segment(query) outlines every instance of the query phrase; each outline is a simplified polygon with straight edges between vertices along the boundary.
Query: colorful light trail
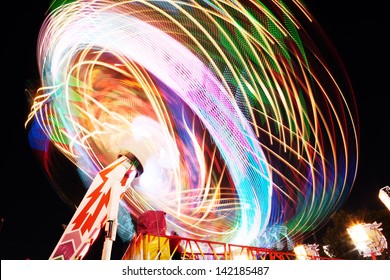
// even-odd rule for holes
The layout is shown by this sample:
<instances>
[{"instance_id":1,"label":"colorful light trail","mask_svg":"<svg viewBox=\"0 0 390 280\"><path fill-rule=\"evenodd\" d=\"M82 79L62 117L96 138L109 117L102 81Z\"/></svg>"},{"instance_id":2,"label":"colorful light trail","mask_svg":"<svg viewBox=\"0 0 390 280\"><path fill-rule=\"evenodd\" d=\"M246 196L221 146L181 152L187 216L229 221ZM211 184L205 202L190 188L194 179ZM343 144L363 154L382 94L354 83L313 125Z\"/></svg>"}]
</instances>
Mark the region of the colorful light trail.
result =
<instances>
[{"instance_id":1,"label":"colorful light trail","mask_svg":"<svg viewBox=\"0 0 390 280\"><path fill-rule=\"evenodd\" d=\"M131 215L137 216L148 210L166 211L169 231L173 229L185 237L264 247L274 247L279 236L293 240L302 238L328 221L330 217L344 202L352 188L357 171L359 148L359 129L355 102L349 80L340 63L337 74L305 28L318 27L301 1L175 1L79 1L59 4L48 16L42 26L38 43L38 62L42 85L38 91L26 122L29 127L32 147L46 152L42 159L51 178L56 181L48 151L53 148L66 156L77 168L81 179L87 187L99 171L115 160L122 150L129 151L141 161L144 171L123 197L120 214L122 228L127 228ZM65 195L72 187L57 182ZM282 227L283 233L275 232Z\"/></svg>"}]
</instances>

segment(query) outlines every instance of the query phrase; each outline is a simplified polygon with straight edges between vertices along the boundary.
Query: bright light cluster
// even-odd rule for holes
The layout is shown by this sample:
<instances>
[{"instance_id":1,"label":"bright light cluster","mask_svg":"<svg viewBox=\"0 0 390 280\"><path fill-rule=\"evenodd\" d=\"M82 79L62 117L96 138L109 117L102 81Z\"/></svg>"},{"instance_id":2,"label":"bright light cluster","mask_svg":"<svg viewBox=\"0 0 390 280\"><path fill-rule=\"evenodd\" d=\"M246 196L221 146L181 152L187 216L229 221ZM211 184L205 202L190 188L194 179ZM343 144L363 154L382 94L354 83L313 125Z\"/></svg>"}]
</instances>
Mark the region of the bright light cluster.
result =
<instances>
[{"instance_id":1,"label":"bright light cluster","mask_svg":"<svg viewBox=\"0 0 390 280\"><path fill-rule=\"evenodd\" d=\"M387 249L387 241L385 237L382 233L381 223L375 222L371 224L363 223L353 225L348 228L347 227L347 231L350 236L356 247L356 248L363 257L367 257L375 255L381 255L383 250Z\"/></svg>"},{"instance_id":2,"label":"bright light cluster","mask_svg":"<svg viewBox=\"0 0 390 280\"><path fill-rule=\"evenodd\" d=\"M67 157L77 168L81 179L87 187L100 169L114 161L120 151L127 150L140 159L144 172L126 193L120 210L121 224L119 233L129 225L130 213L136 217L147 210L166 211L169 230L174 229L182 236L237 244L274 247L280 236L289 240L302 237L324 223L342 205L354 183L358 159L358 133L356 109L351 88L341 65L329 64L306 31L304 24L317 27L301 1L254 1L196 0L190 1L110 0L80 1L60 5L51 12L42 25L37 50L42 86L38 91L26 123L30 126L31 147L44 151L43 161L48 173L66 196L72 191L72 185L65 185L56 177L53 150ZM284 233L274 232L283 227Z\"/></svg>"}]
</instances>

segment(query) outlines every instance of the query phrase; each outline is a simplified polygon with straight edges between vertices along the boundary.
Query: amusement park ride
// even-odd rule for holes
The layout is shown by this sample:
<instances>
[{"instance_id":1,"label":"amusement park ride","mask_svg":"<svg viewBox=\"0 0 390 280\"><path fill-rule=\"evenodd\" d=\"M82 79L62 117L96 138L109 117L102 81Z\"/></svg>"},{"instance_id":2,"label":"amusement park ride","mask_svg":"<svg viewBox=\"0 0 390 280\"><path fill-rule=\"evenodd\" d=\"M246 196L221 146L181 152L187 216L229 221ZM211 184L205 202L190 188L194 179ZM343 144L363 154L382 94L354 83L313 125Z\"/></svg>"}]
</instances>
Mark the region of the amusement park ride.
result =
<instances>
[{"instance_id":1,"label":"amusement park ride","mask_svg":"<svg viewBox=\"0 0 390 280\"><path fill-rule=\"evenodd\" d=\"M112 245L116 238L118 223L118 214L119 204L124 194L134 179L142 174L142 166L136 157L130 153L118 154L118 159L100 171L94 179L52 253L49 259L54 260L82 260L86 255L103 227L105 228L105 237L101 259L108 261L111 257ZM290 260L299 259L296 253L276 251L271 249L202 240L166 235L165 213L161 211L148 211L138 217L137 226L137 231L122 258L122 259L155 260L172 259L173 254L181 247L182 259L203 260L231 260L235 259L280 260ZM327 259L316 254L312 255L308 254L304 259ZM176 247L170 249L170 240L178 240ZM208 247L208 250L202 250L202 248Z\"/></svg>"},{"instance_id":2,"label":"amusement park ride","mask_svg":"<svg viewBox=\"0 0 390 280\"><path fill-rule=\"evenodd\" d=\"M253 245L280 249L287 237L287 227L291 230L288 240L300 239L330 217L333 211L339 208L350 191L356 176L359 150L357 112L351 89L348 78L340 80L348 83L341 87L325 59L330 48L324 44L325 56L309 35L319 26L304 28L310 15L301 1L292 1L291 6L277 1L267 1L245 5L234 1L68 1L53 8L41 28L37 51L42 84L34 98L26 123L30 127L29 139L32 146L40 152L48 173L55 159L47 155L55 148L75 164L88 190L51 254L50 259L82 260L101 231L106 230L101 259L110 259L121 215L118 211L124 206L128 220L133 219L137 228L122 259L171 259L177 248L170 248L169 241L178 238L182 251L182 259L298 259L294 253L248 246ZM169 236L165 222L176 230L183 236ZM331 56L336 68L343 65L336 55ZM121 148L137 147L133 152L117 153ZM142 217L146 223L140 231ZM139 197L129 196L133 190ZM310 255L311 260L321 258Z\"/></svg>"},{"instance_id":3,"label":"amusement park ride","mask_svg":"<svg viewBox=\"0 0 390 280\"><path fill-rule=\"evenodd\" d=\"M134 179L141 175L142 167L138 159L130 153L121 153L115 161L99 172L93 181L51 255L49 259L54 260L79 260L83 259L98 236L102 228L106 228L101 260L107 260L111 258L112 245L116 238L118 223L118 213L120 201ZM294 247L294 253L290 252L275 251L271 249L202 240L198 240L176 236L170 236L166 234L165 212L161 211L148 211L138 217L137 226L137 232L121 259L154 260L166 260L171 259L175 252L181 248L181 259L204 260L229 260L238 259L267 260L324 259L332 259L319 256L317 248L308 250L304 245ZM175 248L170 248L171 240L177 240ZM374 259L375 254L380 254L382 248L374 252L370 251ZM380 237L384 238L377 229L374 233ZM373 240L367 237L363 240ZM210 248L204 251L200 248ZM347 230L352 233L352 228Z\"/></svg>"}]
</instances>

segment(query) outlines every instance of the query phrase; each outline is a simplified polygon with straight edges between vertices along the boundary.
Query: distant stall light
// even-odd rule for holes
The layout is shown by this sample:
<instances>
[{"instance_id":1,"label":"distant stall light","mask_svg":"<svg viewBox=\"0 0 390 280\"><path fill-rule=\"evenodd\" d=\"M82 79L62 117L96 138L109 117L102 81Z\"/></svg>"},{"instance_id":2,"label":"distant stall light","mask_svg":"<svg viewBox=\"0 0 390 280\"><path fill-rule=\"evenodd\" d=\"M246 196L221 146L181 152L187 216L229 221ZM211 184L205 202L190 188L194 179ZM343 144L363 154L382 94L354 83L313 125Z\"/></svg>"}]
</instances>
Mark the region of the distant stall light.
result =
<instances>
[{"instance_id":1,"label":"distant stall light","mask_svg":"<svg viewBox=\"0 0 390 280\"><path fill-rule=\"evenodd\" d=\"M373 222L375 223L362 223L351 226L347 230L351 238L354 243L356 248L363 257L367 257L371 256L373 260L377 258L375 257L379 255L387 248L387 241L385 237L382 233L381 223Z\"/></svg>"},{"instance_id":2,"label":"distant stall light","mask_svg":"<svg viewBox=\"0 0 390 280\"><path fill-rule=\"evenodd\" d=\"M299 245L299 246L294 247L294 251L296 255L297 260L306 260L307 258L307 254L305 249L303 245Z\"/></svg>"},{"instance_id":3,"label":"distant stall light","mask_svg":"<svg viewBox=\"0 0 390 280\"><path fill-rule=\"evenodd\" d=\"M323 249L325 253L328 257L332 258L336 257L332 252L330 248L330 245L323 245Z\"/></svg>"},{"instance_id":4,"label":"distant stall light","mask_svg":"<svg viewBox=\"0 0 390 280\"><path fill-rule=\"evenodd\" d=\"M380 200L384 203L386 207L390 210L390 187L388 186L384 186L386 187L381 188L379 192L379 196Z\"/></svg>"},{"instance_id":5,"label":"distant stall light","mask_svg":"<svg viewBox=\"0 0 390 280\"><path fill-rule=\"evenodd\" d=\"M347 229L348 232L351 238L355 244L356 248L360 251L362 251L366 250L366 247L368 250L368 245L366 244L370 243L370 239L367 233L363 224L357 224Z\"/></svg>"},{"instance_id":6,"label":"distant stall light","mask_svg":"<svg viewBox=\"0 0 390 280\"><path fill-rule=\"evenodd\" d=\"M294 246L294 251L297 260L306 260L317 259L319 256L319 252L318 245L316 244L305 244L301 245L297 245L295 248Z\"/></svg>"}]
</instances>

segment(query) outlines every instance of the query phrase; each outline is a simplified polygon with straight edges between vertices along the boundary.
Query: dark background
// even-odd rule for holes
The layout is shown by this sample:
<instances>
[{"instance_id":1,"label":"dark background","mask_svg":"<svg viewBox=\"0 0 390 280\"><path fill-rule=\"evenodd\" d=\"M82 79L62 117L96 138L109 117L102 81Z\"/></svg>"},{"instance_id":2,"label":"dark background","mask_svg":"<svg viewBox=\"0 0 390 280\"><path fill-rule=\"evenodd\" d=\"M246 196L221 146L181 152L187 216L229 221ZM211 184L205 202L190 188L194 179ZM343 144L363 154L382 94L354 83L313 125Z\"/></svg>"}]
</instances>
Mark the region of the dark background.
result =
<instances>
[{"instance_id":1,"label":"dark background","mask_svg":"<svg viewBox=\"0 0 390 280\"><path fill-rule=\"evenodd\" d=\"M49 1L34 1L16 2L9 11L11 19L4 22L2 51L3 55L3 88L2 95L4 103L2 113L3 124L2 141L6 156L3 160L0 213L2 219L0 237L0 259L48 259L63 231L62 224L67 224L73 215L72 211L59 197L49 183L44 172L31 150L24 125L29 109L27 102L26 84L39 79L35 52L39 29L45 17L45 12L49 6ZM375 1L361 3L353 0L312 0L306 2L312 13L324 29L339 51L351 80L356 96L360 121L361 136L360 141L361 149L357 179L352 192L342 208L349 211L360 209L381 209L385 207L378 197L379 189L390 184L389 143L390 118L388 113L390 90L389 92L388 47L387 43L388 31L387 10ZM101 246L96 242L93 251L89 254L89 258L100 257Z\"/></svg>"}]
</instances>

